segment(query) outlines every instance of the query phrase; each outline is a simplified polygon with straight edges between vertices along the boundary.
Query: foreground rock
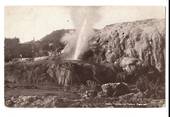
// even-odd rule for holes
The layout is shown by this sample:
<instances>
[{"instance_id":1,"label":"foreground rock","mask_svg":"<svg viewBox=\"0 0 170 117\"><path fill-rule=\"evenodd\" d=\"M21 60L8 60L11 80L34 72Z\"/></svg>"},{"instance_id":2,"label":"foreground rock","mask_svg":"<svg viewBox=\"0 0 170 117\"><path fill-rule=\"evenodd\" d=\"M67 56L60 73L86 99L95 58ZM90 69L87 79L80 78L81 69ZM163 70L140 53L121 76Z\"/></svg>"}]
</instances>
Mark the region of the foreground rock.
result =
<instances>
[{"instance_id":1,"label":"foreground rock","mask_svg":"<svg viewBox=\"0 0 170 117\"><path fill-rule=\"evenodd\" d=\"M112 96L117 97L121 95L123 95L131 92L130 91L130 90L127 84L125 83L106 83L108 84L104 84L100 87L102 87L102 90L107 96L112 97Z\"/></svg>"}]
</instances>

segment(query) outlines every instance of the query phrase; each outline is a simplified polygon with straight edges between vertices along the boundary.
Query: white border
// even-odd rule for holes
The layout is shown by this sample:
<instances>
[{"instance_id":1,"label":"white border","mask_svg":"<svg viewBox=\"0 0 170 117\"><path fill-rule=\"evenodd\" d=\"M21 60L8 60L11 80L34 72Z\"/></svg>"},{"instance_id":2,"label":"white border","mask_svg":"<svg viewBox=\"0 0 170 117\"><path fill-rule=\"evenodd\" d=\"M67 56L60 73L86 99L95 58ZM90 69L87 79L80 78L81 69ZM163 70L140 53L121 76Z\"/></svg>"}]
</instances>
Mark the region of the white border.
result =
<instances>
[{"instance_id":1,"label":"white border","mask_svg":"<svg viewBox=\"0 0 170 117\"><path fill-rule=\"evenodd\" d=\"M106 108L98 109L100 108L88 109L68 109L56 108L48 109L50 108L43 109L39 109L19 108L8 108L4 106L4 49L3 51L4 45L4 6L9 5L62 5L66 6L85 5L93 6L114 5L141 5L162 6L166 6L167 10L165 11L169 11L168 0L85 0L54 0L7 0L2 1L4 2L0 1L0 39L0 56L1 54L0 61L0 76L1 74L0 83L0 116L5 117L15 116L19 117L19 116L23 117L24 116L28 117L33 116L75 116L96 116L100 117L109 116L118 116L143 117L167 117L168 113L168 100L169 102L168 93L168 85L169 78L168 80L169 62L169 49L168 51L169 45L169 33L168 35L169 30L168 23L169 14L170 13L166 12L166 27L167 25L166 32L166 62L166 107L160 108L150 108L152 109L144 108L124 108L126 109L118 108Z\"/></svg>"},{"instance_id":2,"label":"white border","mask_svg":"<svg viewBox=\"0 0 170 117\"><path fill-rule=\"evenodd\" d=\"M99 1L93 0L83 0L85 1L79 0L4 0L3 3L3 5L64 5L69 6L67 5L72 6L77 5L82 6L87 5L85 6L89 5L91 6L96 5L100 6L107 5L127 5L125 6L130 5L156 5L160 6L161 5L165 6L168 0L141 0L143 1L139 0L97 0Z\"/></svg>"}]
</instances>

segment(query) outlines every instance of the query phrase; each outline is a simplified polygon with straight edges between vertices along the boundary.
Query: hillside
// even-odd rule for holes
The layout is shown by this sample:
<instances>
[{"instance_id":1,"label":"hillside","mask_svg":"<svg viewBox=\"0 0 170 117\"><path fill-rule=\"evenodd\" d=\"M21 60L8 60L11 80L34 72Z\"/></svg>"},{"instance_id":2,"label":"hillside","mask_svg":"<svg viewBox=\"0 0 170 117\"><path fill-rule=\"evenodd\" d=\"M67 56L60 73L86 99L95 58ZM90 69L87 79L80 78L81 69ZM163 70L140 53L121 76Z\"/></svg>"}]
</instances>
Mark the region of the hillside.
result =
<instances>
[{"instance_id":1,"label":"hillside","mask_svg":"<svg viewBox=\"0 0 170 117\"><path fill-rule=\"evenodd\" d=\"M143 65L146 66L153 66L159 70L159 72L164 71L165 59L165 29L165 20L161 19L162 20L154 19L148 19L150 20L146 20L131 22L120 23L109 25L97 32L89 43L91 45L89 50L84 54L86 60L92 60L95 62L109 62L113 63L121 58L126 57L132 57L137 58L142 61Z\"/></svg>"}]
</instances>

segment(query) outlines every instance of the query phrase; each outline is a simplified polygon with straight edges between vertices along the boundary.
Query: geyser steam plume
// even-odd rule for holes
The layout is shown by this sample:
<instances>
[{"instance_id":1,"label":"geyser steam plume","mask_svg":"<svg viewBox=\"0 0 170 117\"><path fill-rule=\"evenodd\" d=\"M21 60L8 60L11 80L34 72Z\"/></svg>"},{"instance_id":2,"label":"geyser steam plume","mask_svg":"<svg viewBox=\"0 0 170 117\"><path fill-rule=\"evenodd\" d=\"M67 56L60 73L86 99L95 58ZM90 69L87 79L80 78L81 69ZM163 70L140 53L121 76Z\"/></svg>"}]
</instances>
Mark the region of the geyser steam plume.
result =
<instances>
[{"instance_id":1,"label":"geyser steam plume","mask_svg":"<svg viewBox=\"0 0 170 117\"><path fill-rule=\"evenodd\" d=\"M69 37L68 33L64 38L63 36L63 40L67 42L67 44L64 49L62 53L71 54L73 55L66 58L67 59L71 59L75 60L79 59L80 55L84 53L87 50L88 46L88 42L91 38L94 33L93 26L98 19L99 19L99 14L98 16L97 10L100 8L96 7L71 7L71 17L76 30L74 34L70 35L72 37Z\"/></svg>"},{"instance_id":2,"label":"geyser steam plume","mask_svg":"<svg viewBox=\"0 0 170 117\"><path fill-rule=\"evenodd\" d=\"M86 44L86 35L84 35L85 28L87 23L87 21L85 18L84 20L79 33L78 38L76 45L75 52L73 58L73 59L77 60L83 48L84 47L82 46Z\"/></svg>"}]
</instances>

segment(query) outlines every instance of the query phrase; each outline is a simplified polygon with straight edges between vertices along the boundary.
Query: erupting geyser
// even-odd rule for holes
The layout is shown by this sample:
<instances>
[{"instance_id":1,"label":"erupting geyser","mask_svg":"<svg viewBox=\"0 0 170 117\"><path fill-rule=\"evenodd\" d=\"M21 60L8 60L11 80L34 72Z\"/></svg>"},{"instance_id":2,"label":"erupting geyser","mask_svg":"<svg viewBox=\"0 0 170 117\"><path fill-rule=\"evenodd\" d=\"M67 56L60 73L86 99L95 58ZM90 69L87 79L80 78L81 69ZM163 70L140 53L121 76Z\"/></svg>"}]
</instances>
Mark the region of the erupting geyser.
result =
<instances>
[{"instance_id":1,"label":"erupting geyser","mask_svg":"<svg viewBox=\"0 0 170 117\"><path fill-rule=\"evenodd\" d=\"M76 43L75 52L73 58L75 60L77 60L80 54L83 47L83 44L87 43L86 42L86 36L84 34L85 27L87 23L87 21L88 20L84 19L83 24L81 28L79 33L77 42Z\"/></svg>"},{"instance_id":2,"label":"erupting geyser","mask_svg":"<svg viewBox=\"0 0 170 117\"><path fill-rule=\"evenodd\" d=\"M63 51L66 55L65 59L76 60L78 60L83 53L87 50L88 46L88 42L91 38L94 33L93 26L95 22L99 19L98 16L97 12L96 12L98 8L96 7L72 7L71 10L71 16L74 26L76 30L74 33L67 34L63 37L63 41L66 42L66 45Z\"/></svg>"}]
</instances>

